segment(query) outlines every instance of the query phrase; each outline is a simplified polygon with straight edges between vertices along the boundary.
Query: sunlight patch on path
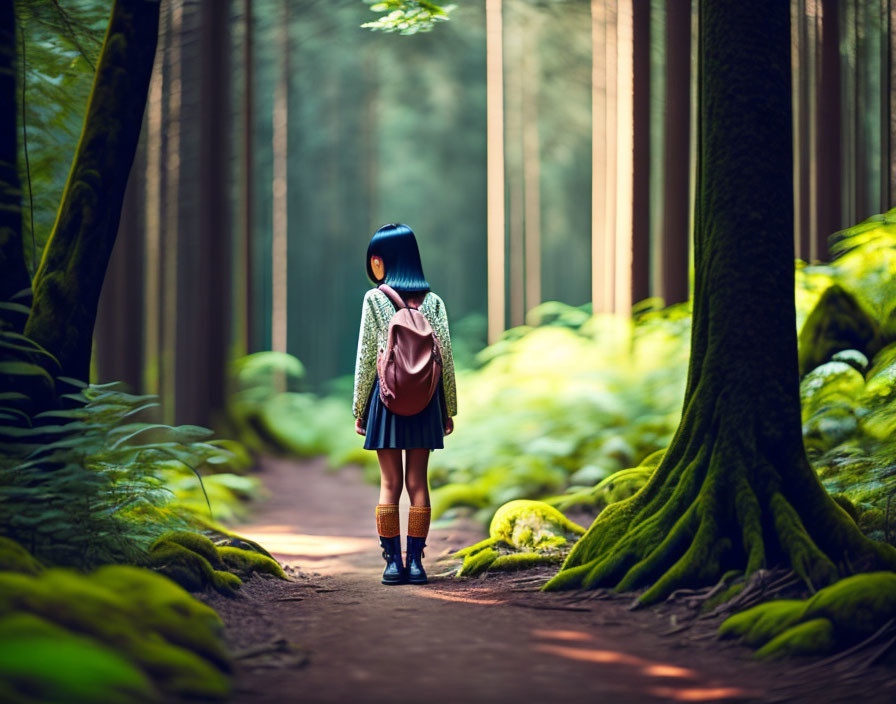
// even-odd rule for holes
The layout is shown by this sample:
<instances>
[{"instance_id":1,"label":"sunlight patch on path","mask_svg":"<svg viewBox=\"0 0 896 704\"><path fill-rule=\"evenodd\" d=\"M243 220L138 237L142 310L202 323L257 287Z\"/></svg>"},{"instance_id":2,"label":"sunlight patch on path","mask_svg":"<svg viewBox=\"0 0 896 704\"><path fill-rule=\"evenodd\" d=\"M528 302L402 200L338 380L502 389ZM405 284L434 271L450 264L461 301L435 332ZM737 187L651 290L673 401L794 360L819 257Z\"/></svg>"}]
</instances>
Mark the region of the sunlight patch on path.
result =
<instances>
[{"instance_id":1,"label":"sunlight patch on path","mask_svg":"<svg viewBox=\"0 0 896 704\"><path fill-rule=\"evenodd\" d=\"M532 645L534 650L568 659L602 665L618 665L636 668L647 677L695 680L700 678L697 672L690 669L656 661L652 661L629 653L601 648L587 647L584 643L596 640L589 632L572 630L532 629L533 636L540 639L580 643L576 646L546 642L537 642ZM726 699L742 699L749 694L744 689L731 687L695 686L683 683L682 687L668 686L655 686L648 689L650 695L676 701L716 701Z\"/></svg>"},{"instance_id":2,"label":"sunlight patch on path","mask_svg":"<svg viewBox=\"0 0 896 704\"><path fill-rule=\"evenodd\" d=\"M372 543L370 539L333 535L319 535L294 532L291 526L265 525L267 526L255 526L243 532L244 536L265 546L274 555L289 559L299 559L312 560L372 551Z\"/></svg>"}]
</instances>

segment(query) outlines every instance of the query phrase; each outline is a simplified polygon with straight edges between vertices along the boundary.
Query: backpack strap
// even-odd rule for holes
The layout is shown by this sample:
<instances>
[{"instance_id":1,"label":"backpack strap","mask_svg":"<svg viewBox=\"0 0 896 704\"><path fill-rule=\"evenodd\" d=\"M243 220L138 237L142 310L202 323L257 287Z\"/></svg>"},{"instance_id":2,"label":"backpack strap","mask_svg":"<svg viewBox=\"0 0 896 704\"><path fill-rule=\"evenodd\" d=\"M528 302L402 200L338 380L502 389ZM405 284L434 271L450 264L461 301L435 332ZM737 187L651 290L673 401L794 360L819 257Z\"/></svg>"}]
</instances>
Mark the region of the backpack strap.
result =
<instances>
[{"instance_id":1,"label":"backpack strap","mask_svg":"<svg viewBox=\"0 0 896 704\"><path fill-rule=\"evenodd\" d=\"M378 286L379 290L386 294L393 304L395 305L396 309L405 308L409 308L408 304L400 296L392 287L385 283Z\"/></svg>"}]
</instances>

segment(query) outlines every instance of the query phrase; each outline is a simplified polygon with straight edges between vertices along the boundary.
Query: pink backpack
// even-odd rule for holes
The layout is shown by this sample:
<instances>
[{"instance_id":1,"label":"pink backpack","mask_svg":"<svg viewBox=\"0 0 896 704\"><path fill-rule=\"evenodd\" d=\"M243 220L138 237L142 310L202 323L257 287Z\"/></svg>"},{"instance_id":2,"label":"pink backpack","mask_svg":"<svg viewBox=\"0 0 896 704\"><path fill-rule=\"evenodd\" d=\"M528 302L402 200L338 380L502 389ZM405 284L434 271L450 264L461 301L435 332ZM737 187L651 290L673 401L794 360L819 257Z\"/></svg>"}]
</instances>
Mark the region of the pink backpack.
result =
<instances>
[{"instance_id":1,"label":"pink backpack","mask_svg":"<svg viewBox=\"0 0 896 704\"><path fill-rule=\"evenodd\" d=\"M378 356L377 367L381 402L394 414L406 416L421 412L430 402L440 381L442 369L442 358L438 341L427 318L416 308L411 308L394 289L386 284L380 284L379 289L388 296L397 309L389 323L385 352Z\"/></svg>"}]
</instances>

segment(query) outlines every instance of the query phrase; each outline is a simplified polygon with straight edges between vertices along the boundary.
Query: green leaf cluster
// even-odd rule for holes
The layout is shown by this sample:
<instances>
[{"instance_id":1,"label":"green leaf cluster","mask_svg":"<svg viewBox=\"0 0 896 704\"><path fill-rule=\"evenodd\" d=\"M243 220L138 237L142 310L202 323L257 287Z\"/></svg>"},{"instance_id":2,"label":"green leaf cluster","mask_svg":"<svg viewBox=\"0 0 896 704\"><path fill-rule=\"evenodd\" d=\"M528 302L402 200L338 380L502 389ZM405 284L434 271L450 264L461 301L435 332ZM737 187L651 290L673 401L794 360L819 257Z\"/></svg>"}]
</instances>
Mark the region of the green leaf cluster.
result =
<instances>
[{"instance_id":1,"label":"green leaf cluster","mask_svg":"<svg viewBox=\"0 0 896 704\"><path fill-rule=\"evenodd\" d=\"M374 21L363 23L360 27L389 33L396 32L403 35L411 35L421 32L427 32L432 30L437 23L449 20L449 14L456 6L452 4L446 5L440 5L424 0L364 0L374 12L383 13L381 17Z\"/></svg>"}]
</instances>

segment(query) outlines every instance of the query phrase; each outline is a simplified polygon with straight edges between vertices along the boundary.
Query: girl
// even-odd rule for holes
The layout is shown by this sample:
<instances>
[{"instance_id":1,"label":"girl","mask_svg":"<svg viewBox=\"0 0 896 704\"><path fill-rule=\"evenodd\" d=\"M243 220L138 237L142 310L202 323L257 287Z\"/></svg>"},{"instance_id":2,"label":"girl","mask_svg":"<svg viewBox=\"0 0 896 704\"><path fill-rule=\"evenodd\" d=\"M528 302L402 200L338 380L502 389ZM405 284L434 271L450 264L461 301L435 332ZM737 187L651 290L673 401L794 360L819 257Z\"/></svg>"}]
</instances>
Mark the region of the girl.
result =
<instances>
[{"instance_id":1,"label":"girl","mask_svg":"<svg viewBox=\"0 0 896 704\"><path fill-rule=\"evenodd\" d=\"M379 502L375 511L377 528L386 564L382 579L383 584L426 583L427 578L421 562L430 521L430 503L427 468L430 450L443 448L443 436L453 432L453 417L456 413L456 392L453 359L446 310L441 298L431 291L423 273L417 242L411 229L404 224L388 224L375 231L368 247L366 265L368 278L377 285L385 283L394 289L409 306L417 308L429 321L441 349L442 363L441 379L428 406L418 414L407 416L394 414L381 402L376 364L378 353L385 350L389 323L397 308L380 288L370 289L364 296L354 381L353 406L356 432L366 436L363 448L377 451L381 472ZM407 524L407 568L402 563L398 505L403 483L407 488L411 504ZM401 450L405 450L404 467Z\"/></svg>"}]
</instances>

